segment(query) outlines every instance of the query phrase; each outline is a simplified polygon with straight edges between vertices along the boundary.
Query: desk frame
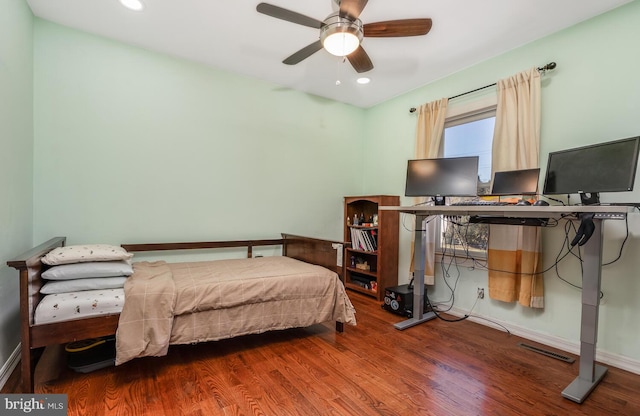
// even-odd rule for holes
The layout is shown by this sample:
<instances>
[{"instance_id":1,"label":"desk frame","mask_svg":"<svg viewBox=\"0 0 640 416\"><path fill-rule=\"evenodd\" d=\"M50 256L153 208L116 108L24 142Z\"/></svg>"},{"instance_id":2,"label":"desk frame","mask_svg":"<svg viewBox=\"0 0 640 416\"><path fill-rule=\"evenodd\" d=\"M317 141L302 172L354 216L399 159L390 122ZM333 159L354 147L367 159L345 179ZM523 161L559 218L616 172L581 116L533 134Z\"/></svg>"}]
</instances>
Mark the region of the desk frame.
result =
<instances>
[{"instance_id":1,"label":"desk frame","mask_svg":"<svg viewBox=\"0 0 640 416\"><path fill-rule=\"evenodd\" d=\"M562 392L562 396L581 404L606 374L607 368L595 362L598 327L598 318L601 283L602 249L603 236L602 231L602 222L606 219L624 219L631 208L625 206L510 206L424 206L402 207L380 207L381 210L390 210L415 215L414 293L413 298L413 317L394 325L397 329L403 330L435 318L434 312L423 313L425 257L424 249L425 235L422 223L427 217L441 215L455 215L468 216L479 215L495 217L526 218L553 218L582 213L593 213L595 229L591 237L583 247L583 277L579 375Z\"/></svg>"}]
</instances>

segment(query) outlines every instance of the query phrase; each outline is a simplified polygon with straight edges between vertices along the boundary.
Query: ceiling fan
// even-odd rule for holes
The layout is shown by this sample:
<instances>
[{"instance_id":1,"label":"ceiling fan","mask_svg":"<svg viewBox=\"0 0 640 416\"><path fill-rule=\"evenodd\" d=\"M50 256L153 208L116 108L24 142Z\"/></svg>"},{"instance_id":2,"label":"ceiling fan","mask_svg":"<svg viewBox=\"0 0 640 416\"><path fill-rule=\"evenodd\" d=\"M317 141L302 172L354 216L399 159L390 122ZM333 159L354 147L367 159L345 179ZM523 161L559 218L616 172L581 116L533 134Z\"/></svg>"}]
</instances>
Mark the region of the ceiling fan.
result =
<instances>
[{"instance_id":1,"label":"ceiling fan","mask_svg":"<svg viewBox=\"0 0 640 416\"><path fill-rule=\"evenodd\" d=\"M329 15L325 20L321 21L281 7L266 3L257 4L257 11L266 15L298 24L319 29L319 39L296 52L284 59L283 64L294 65L302 61L323 48L336 56L346 56L353 67L359 74L373 69L373 65L368 55L362 47L361 42L364 37L401 37L427 35L432 26L432 20L428 18L421 18L385 21L365 24L358 18L369 0L334 0L339 7L339 11Z\"/></svg>"}]
</instances>

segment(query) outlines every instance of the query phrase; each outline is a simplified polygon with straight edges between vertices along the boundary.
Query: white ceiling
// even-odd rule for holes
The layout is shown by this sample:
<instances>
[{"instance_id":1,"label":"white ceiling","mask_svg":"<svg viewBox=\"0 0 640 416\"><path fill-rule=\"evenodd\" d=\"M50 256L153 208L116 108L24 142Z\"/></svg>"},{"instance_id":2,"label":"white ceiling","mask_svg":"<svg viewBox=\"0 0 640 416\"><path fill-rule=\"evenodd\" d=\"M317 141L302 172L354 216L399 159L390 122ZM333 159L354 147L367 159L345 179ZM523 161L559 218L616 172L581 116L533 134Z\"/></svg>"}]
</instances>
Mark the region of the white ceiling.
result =
<instances>
[{"instance_id":1,"label":"white ceiling","mask_svg":"<svg viewBox=\"0 0 640 416\"><path fill-rule=\"evenodd\" d=\"M272 82L282 86L365 108L372 106L490 58L627 3L632 0L370 0L360 16L363 23L400 19L429 17L433 20L433 28L427 36L396 38L365 38L362 44L374 64L374 69L364 74L372 79L369 85L359 85L355 81L359 76L349 63L322 50L294 66L284 65L281 60L318 39L318 30L261 14L255 10L259 0L142 0L146 8L140 13L123 8L118 0L26 0L34 14L43 19L147 49L198 62L218 68ZM337 8L332 0L270 0L266 2L322 21ZM538 62L531 65L543 65L547 62Z\"/></svg>"}]
</instances>

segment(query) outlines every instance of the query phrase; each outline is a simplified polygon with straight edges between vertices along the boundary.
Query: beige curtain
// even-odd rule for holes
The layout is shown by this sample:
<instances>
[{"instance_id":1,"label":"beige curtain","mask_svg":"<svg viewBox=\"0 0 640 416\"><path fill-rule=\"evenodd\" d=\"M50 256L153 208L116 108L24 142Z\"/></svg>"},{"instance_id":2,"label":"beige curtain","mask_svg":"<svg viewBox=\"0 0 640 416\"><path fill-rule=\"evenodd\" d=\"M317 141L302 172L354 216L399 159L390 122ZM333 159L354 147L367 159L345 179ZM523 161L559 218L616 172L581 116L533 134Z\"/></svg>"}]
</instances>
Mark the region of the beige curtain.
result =
<instances>
[{"instance_id":1,"label":"beige curtain","mask_svg":"<svg viewBox=\"0 0 640 416\"><path fill-rule=\"evenodd\" d=\"M415 159L436 158L440 155L440 148L446 116L448 98L442 98L442 99L425 104L418 108L418 120L417 125ZM435 258L436 226L435 221L430 221L423 224L426 228L425 235L425 271L424 282L429 285L433 285L435 281ZM410 270L414 272L414 242L412 239L411 248L411 261ZM414 201L418 203L424 202L424 199Z\"/></svg>"},{"instance_id":2,"label":"beige curtain","mask_svg":"<svg viewBox=\"0 0 640 416\"><path fill-rule=\"evenodd\" d=\"M498 171L533 168L539 166L540 117L541 98L540 75L534 67L497 83L498 98L492 155L492 171ZM541 256L541 227L491 225L488 252L489 284L489 294L492 299L508 302L518 301L521 305L534 308L544 308L544 293L543 276L537 273L542 269Z\"/></svg>"}]
</instances>

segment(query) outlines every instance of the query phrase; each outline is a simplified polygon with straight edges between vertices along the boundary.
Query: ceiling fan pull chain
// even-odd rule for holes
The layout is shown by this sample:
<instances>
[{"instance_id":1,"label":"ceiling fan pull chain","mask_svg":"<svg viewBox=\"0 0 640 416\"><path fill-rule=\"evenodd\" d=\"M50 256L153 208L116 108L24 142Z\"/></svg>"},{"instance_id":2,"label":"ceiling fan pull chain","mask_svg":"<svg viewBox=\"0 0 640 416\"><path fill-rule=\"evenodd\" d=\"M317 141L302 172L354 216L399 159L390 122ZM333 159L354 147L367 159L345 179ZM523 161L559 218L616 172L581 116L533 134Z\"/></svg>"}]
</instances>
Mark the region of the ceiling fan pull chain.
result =
<instances>
[{"instance_id":1,"label":"ceiling fan pull chain","mask_svg":"<svg viewBox=\"0 0 640 416\"><path fill-rule=\"evenodd\" d=\"M342 64L346 61L346 56L345 56L343 57L342 57L341 61L338 61L338 65L336 71L336 80L335 84L336 86L340 86L341 84L340 77Z\"/></svg>"}]
</instances>

